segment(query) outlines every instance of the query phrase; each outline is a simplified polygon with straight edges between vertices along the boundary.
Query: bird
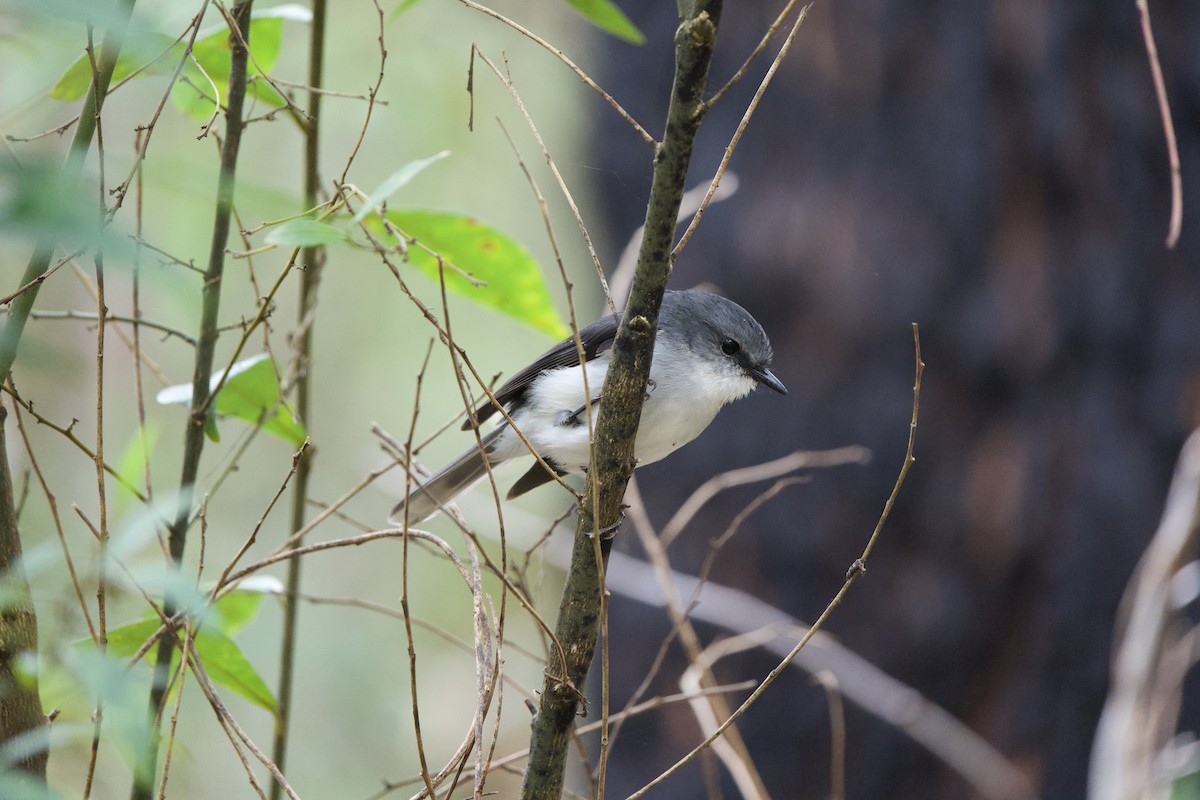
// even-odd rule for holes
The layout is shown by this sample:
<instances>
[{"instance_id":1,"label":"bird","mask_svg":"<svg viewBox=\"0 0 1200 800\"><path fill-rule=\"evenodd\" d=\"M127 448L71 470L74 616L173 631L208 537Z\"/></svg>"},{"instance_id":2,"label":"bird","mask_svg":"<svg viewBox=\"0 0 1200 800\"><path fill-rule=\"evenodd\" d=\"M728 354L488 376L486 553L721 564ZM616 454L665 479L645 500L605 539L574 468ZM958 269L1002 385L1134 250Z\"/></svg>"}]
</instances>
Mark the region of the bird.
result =
<instances>
[{"instance_id":1,"label":"bird","mask_svg":"<svg viewBox=\"0 0 1200 800\"><path fill-rule=\"evenodd\" d=\"M580 353L574 337L568 337L516 374L474 411L462 430L485 422L504 407L508 415L476 445L413 490L395 506L388 520L399 525L424 522L486 475L487 468L531 453L530 446L557 475L585 473L590 462L591 448L586 395L595 413L611 358L611 347L621 321L621 312L606 316L578 331L585 367L580 369ZM636 467L659 461L703 433L723 406L745 396L761 385L786 396L787 388L769 369L774 353L763 327L743 308L727 298L701 290L669 290L664 293L647 388L634 447ZM512 487L506 498L511 500L556 477L538 460Z\"/></svg>"}]
</instances>

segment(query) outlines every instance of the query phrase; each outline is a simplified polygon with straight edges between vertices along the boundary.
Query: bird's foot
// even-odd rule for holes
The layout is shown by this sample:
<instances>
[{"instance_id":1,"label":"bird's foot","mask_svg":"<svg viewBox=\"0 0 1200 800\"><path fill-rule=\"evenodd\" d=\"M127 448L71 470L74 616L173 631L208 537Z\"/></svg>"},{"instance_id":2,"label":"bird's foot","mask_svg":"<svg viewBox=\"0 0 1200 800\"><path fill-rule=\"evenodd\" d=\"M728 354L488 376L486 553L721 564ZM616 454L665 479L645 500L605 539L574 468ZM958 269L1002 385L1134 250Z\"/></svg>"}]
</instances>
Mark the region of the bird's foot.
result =
<instances>
[{"instance_id":1,"label":"bird's foot","mask_svg":"<svg viewBox=\"0 0 1200 800\"><path fill-rule=\"evenodd\" d=\"M630 507L626 504L622 504L619 510L619 515L617 520L613 523L600 529L599 536L601 541L609 541L613 539L625 520L626 515L625 510ZM591 539L595 534L590 531L586 533Z\"/></svg>"}]
</instances>

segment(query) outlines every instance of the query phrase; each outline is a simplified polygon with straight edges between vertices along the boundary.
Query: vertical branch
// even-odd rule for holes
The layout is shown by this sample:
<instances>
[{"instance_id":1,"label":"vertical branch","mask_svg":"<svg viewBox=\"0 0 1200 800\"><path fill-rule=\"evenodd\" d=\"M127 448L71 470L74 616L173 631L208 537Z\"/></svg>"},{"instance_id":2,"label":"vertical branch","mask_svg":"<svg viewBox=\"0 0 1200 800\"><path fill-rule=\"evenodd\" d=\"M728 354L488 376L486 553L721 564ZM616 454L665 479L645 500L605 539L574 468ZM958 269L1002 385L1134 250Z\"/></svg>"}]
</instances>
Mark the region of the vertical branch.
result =
<instances>
[{"instance_id":1,"label":"vertical branch","mask_svg":"<svg viewBox=\"0 0 1200 800\"><path fill-rule=\"evenodd\" d=\"M41 709L36 682L31 686L18 679L19 660L24 654L37 652L37 627L27 579L20 561L21 549L11 475L8 463L5 436L6 409L0 404L0 580L11 594L0 609L0 742L9 742L19 736L41 729L47 723ZM19 753L17 764L33 778L44 781L48 754L43 743L26 739L30 744Z\"/></svg>"},{"instance_id":2,"label":"vertical branch","mask_svg":"<svg viewBox=\"0 0 1200 800\"><path fill-rule=\"evenodd\" d=\"M281 774L285 765L293 689L298 607L302 558L289 559L284 602L284 613L276 719L272 758ZM307 428L312 431L311 396L312 335L320 273L325 260L325 248L317 246L303 248L301 255L303 269L300 286L299 321L300 333L295 356L298 364L296 390L297 413ZM314 0L308 76L309 93L308 120L305 127L304 182L304 208L314 208L318 204L320 115L326 12L326 0ZM291 531L295 535L305 527L309 480L312 466L313 448L303 448L297 463L291 509ZM270 800L279 800L283 786L272 776ZM298 536L289 541L291 547L301 546L302 538Z\"/></svg>"},{"instance_id":3,"label":"vertical branch","mask_svg":"<svg viewBox=\"0 0 1200 800\"><path fill-rule=\"evenodd\" d=\"M168 537L169 554L176 567L181 563L185 547L192 503L204 440L209 401L209 384L218 332L217 324L226 247L232 213L236 168L243 125L243 107L246 89L251 0L243 0L232 7L229 19L238 28L230 34L230 68L229 91L226 106L226 131L221 153L214 224L202 296L201 320L197 340L191 405L185 435L178 504ZM136 800L149 800L157 758L158 738L157 716L166 691L175 637L169 633L160 639L156 653L154 686L151 691L149 713L154 720L151 737L131 796ZM177 612L178 603L168 595L164 604L164 613L169 618Z\"/></svg>"},{"instance_id":4,"label":"vertical branch","mask_svg":"<svg viewBox=\"0 0 1200 800\"><path fill-rule=\"evenodd\" d=\"M81 173L84 159L90 147L96 128L96 123L105 99L135 0L122 0L114 12L115 20L102 41L99 61L94 81L89 87L70 148L61 173L64 187L73 185ZM14 298L3 329L0 333L0 385L6 380L15 359L22 334L44 275L49 266L56 243L50 234L38 240L19 285L30 287Z\"/></svg>"},{"instance_id":5,"label":"vertical branch","mask_svg":"<svg viewBox=\"0 0 1200 800\"><path fill-rule=\"evenodd\" d=\"M532 730L530 757L521 797L558 800L562 793L565 760L582 687L591 664L603 616L603 573L611 543L592 533L618 523L624 490L634 468L634 444L650 367L662 298L672 265L670 253L692 147L703 113L703 95L721 11L721 0L698 0L676 33L676 69L664 139L656 150L651 192L637 268L626 308L613 348L594 440L595 466L589 472L569 571L555 631L566 653L567 674L561 675L553 665L547 672Z\"/></svg>"},{"instance_id":6,"label":"vertical branch","mask_svg":"<svg viewBox=\"0 0 1200 800\"><path fill-rule=\"evenodd\" d=\"M27 581L20 564L21 548L4 432L5 410L0 407L0 579L15 593L0 611L0 741L8 741L22 734L38 730L45 724L36 681L24 682L16 680L17 660L24 652L37 652L37 626ZM103 40L99 59L62 172L65 182L69 184L77 180L92 140L135 0L122 0L116 9L114 22ZM50 234L37 241L19 286L29 286L14 298L0 335L0 385L8 379L21 339L41 282L48 268L56 243ZM47 752L37 744L23 754L19 763L33 778L44 780L47 760Z\"/></svg>"}]
</instances>

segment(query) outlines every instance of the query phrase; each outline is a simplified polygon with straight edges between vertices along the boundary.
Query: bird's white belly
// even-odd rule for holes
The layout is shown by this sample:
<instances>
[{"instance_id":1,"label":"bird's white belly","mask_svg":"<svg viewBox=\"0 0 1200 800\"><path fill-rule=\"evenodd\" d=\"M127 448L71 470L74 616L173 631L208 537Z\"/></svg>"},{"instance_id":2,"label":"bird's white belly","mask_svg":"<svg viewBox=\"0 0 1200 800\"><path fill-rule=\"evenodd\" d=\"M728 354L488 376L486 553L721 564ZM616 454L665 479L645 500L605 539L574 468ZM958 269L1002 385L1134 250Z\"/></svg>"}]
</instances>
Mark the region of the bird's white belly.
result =
<instances>
[{"instance_id":1,"label":"bird's white belly","mask_svg":"<svg viewBox=\"0 0 1200 800\"><path fill-rule=\"evenodd\" d=\"M749 392L753 385L752 380L731 388L726 377L703 369L687 371L665 370L659 367L662 355L661 342L654 360L635 445L635 457L640 465L660 460L699 435L725 403ZM586 410L572 416L584 406L584 397L600 395L610 358L604 353L587 364L587 394L584 390L581 370L577 367L552 371L539 377L527 394L528 402L514 413L513 417L524 436L535 450L567 472L577 473L585 470L590 460L589 418ZM510 429L500 436L492 458L497 461L528 454L528 446ZM590 424L594 427L599 404L592 406Z\"/></svg>"}]
</instances>

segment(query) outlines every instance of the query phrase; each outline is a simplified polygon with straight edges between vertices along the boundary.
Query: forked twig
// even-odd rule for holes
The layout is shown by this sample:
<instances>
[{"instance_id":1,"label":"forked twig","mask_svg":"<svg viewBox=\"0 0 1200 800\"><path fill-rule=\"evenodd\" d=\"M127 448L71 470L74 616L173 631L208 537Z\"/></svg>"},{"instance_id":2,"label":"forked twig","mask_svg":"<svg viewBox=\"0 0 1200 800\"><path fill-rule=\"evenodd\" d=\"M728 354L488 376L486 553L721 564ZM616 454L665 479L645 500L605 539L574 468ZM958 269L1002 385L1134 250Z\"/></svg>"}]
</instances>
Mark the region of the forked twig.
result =
<instances>
[{"instance_id":1,"label":"forked twig","mask_svg":"<svg viewBox=\"0 0 1200 800\"><path fill-rule=\"evenodd\" d=\"M796 20L759 85L729 143L725 148L721 162L711 181L707 194L671 254L672 259L677 258L696 230L716 191L740 140L758 106L761 99L792 44L811 7L811 3L801 8ZM705 111L720 97L721 93L706 102L704 107ZM786 10L791 10L791 2Z\"/></svg>"},{"instance_id":2,"label":"forked twig","mask_svg":"<svg viewBox=\"0 0 1200 800\"><path fill-rule=\"evenodd\" d=\"M812 626L786 656L764 679L750 696L711 734L676 763L640 789L629 796L628 800L640 797L675 773L713 743L731 725L745 713L795 658L800 651L824 625L831 613L840 603L851 586L866 570L865 563L875 545L914 460L913 452L919 408L920 390L924 364L921 359L918 327L914 322L913 328L916 363L912 412L905 457L898 476L879 519L862 552L848 570L842 586Z\"/></svg>"}]
</instances>

